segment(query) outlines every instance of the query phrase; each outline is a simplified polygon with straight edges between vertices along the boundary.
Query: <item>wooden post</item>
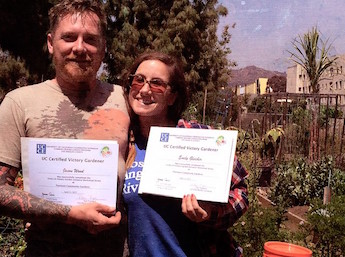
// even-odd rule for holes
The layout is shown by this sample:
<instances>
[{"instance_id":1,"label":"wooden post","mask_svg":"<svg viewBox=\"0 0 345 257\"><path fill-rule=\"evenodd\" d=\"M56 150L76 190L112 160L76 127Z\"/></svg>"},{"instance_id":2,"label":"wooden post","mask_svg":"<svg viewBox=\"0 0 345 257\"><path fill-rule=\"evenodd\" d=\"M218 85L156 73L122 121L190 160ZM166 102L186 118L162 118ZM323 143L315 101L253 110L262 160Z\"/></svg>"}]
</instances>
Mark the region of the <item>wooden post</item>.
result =
<instances>
[{"instance_id":1,"label":"wooden post","mask_svg":"<svg viewBox=\"0 0 345 257\"><path fill-rule=\"evenodd\" d=\"M207 88L205 88L204 98L203 113L203 119L202 124L205 124L205 115L206 109L207 95Z\"/></svg>"}]
</instances>

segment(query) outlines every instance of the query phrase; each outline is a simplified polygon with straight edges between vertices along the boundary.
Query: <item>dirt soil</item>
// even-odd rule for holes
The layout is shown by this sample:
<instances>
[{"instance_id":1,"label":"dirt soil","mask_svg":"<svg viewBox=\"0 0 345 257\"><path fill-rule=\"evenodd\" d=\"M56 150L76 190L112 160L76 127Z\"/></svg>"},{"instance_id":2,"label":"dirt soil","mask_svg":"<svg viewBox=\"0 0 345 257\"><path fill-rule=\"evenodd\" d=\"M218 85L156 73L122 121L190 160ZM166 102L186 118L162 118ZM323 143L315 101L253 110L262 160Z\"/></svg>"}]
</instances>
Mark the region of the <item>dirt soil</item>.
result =
<instances>
[{"instance_id":1,"label":"dirt soil","mask_svg":"<svg viewBox=\"0 0 345 257\"><path fill-rule=\"evenodd\" d=\"M295 206L290 208L289 207L287 215L288 219L284 222L284 224L289 230L293 232L297 232L299 228L299 226L305 222L306 222L307 217L307 213L309 206Z\"/></svg>"}]
</instances>

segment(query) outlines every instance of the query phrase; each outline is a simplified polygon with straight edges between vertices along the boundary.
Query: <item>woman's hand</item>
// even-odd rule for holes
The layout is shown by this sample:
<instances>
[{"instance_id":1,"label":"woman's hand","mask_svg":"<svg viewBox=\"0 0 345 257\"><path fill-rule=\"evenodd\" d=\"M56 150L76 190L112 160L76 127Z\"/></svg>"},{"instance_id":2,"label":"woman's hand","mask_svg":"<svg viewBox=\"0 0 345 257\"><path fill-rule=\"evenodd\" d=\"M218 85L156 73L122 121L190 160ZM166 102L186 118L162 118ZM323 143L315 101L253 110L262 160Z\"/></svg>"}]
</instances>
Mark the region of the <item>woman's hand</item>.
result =
<instances>
[{"instance_id":1,"label":"woman's hand","mask_svg":"<svg viewBox=\"0 0 345 257\"><path fill-rule=\"evenodd\" d=\"M192 221L199 223L208 220L210 217L211 208L210 204L205 203L203 202L199 204L194 194L190 195L185 195L182 200L182 204L181 205L183 214Z\"/></svg>"}]
</instances>

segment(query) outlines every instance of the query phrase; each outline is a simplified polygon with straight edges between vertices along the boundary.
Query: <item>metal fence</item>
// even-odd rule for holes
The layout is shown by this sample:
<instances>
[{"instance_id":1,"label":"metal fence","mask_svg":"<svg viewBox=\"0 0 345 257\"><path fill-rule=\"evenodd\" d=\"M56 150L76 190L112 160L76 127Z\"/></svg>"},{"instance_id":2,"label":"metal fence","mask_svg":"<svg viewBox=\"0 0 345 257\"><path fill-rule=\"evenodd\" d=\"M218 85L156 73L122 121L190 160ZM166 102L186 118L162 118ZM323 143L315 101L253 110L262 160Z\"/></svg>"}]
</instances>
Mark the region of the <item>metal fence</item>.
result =
<instances>
[{"instance_id":1,"label":"metal fence","mask_svg":"<svg viewBox=\"0 0 345 257\"><path fill-rule=\"evenodd\" d=\"M229 112L236 111L232 108L237 108L238 116L236 120L230 122L230 125L249 131L255 126L255 130L259 136L262 136L268 131L273 128L279 127L283 129L285 135L282 144L282 154L287 156L291 155L310 156L311 144L317 149L316 154L316 159L320 159L322 156L331 155L336 159L337 164L342 165L345 161L344 147L345 131L345 95L300 94L282 93L272 93L255 97L247 102L245 109L241 100L237 106L230 104L230 108Z\"/></svg>"}]
</instances>

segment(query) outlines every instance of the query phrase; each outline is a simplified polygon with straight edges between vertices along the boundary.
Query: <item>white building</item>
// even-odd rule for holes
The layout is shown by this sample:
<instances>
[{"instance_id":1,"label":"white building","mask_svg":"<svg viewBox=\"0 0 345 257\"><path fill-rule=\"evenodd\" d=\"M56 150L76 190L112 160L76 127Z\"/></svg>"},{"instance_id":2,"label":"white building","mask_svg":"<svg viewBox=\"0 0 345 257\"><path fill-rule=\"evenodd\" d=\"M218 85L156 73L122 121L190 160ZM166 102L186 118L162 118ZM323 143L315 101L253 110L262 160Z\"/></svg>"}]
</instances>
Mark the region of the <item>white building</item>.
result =
<instances>
[{"instance_id":1,"label":"white building","mask_svg":"<svg viewBox=\"0 0 345 257\"><path fill-rule=\"evenodd\" d=\"M326 70L321 77L319 82L320 94L345 94L345 55L340 55L333 65ZM298 64L296 64L287 68L287 86L286 91L289 93L313 93L309 82L309 78L304 68Z\"/></svg>"}]
</instances>

